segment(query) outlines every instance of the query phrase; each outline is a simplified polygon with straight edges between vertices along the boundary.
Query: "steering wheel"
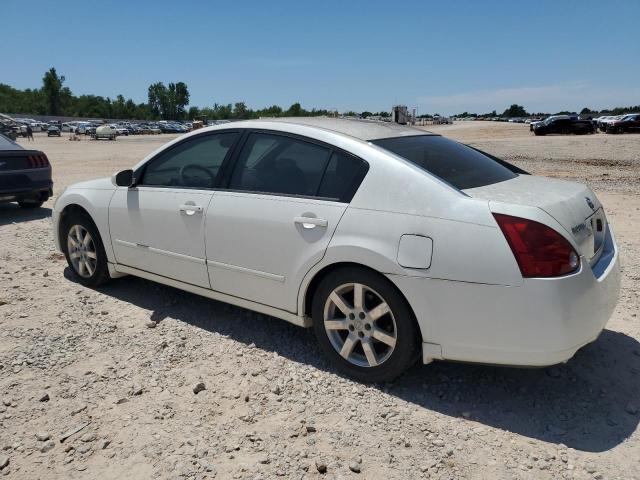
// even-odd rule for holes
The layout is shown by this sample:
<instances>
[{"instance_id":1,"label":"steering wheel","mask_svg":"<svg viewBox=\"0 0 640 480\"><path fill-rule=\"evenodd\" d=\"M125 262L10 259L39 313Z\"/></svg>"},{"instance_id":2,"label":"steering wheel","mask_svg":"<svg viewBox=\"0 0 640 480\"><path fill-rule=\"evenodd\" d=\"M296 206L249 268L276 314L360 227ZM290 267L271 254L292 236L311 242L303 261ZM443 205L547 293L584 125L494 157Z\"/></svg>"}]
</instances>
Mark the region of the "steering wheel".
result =
<instances>
[{"instance_id":1,"label":"steering wheel","mask_svg":"<svg viewBox=\"0 0 640 480\"><path fill-rule=\"evenodd\" d=\"M188 164L181 167L179 171L179 178L181 185L185 186L191 183L187 179L185 173L186 169L194 169L199 170L205 173L209 176L211 180L208 186L212 186L215 181L216 177L210 170L203 166L195 164ZM206 186L205 184L201 186Z\"/></svg>"}]
</instances>

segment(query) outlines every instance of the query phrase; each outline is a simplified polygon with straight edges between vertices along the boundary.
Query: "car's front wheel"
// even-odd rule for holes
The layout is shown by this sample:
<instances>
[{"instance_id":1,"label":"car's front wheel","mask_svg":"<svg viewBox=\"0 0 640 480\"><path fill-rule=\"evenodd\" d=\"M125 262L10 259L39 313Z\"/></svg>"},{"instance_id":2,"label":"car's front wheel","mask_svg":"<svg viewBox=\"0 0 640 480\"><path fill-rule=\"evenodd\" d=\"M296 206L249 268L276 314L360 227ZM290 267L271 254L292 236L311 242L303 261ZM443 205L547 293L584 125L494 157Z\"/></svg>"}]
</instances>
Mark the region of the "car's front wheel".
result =
<instances>
[{"instance_id":1,"label":"car's front wheel","mask_svg":"<svg viewBox=\"0 0 640 480\"><path fill-rule=\"evenodd\" d=\"M63 250L69 266L80 283L87 286L95 287L107 282L110 278L108 271L107 259L103 244L98 231L93 222L86 214L72 214L64 223Z\"/></svg>"},{"instance_id":2,"label":"car's front wheel","mask_svg":"<svg viewBox=\"0 0 640 480\"><path fill-rule=\"evenodd\" d=\"M360 381L369 382L391 381L415 363L421 343L420 333L407 302L389 281L380 274L360 268L343 268L330 273L321 282L315 294L312 307L314 331L322 350L340 371Z\"/></svg>"}]
</instances>

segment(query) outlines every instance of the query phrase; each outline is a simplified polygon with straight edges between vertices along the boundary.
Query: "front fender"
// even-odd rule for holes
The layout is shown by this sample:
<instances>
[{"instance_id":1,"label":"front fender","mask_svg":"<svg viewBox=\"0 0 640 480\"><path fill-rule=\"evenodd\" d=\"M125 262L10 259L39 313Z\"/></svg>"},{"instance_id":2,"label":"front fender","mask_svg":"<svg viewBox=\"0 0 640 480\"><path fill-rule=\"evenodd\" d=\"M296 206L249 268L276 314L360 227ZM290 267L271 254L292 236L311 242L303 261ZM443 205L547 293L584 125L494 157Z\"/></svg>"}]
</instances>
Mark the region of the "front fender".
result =
<instances>
[{"instance_id":1,"label":"front fender","mask_svg":"<svg viewBox=\"0 0 640 480\"><path fill-rule=\"evenodd\" d=\"M52 216L53 222L53 231L57 249L61 252L61 247L59 239L59 233L60 223L64 210L72 205L77 205L86 211L92 219L96 226L101 237L104 246L108 261L114 263L115 259L109 232L108 214L108 210L111 199L115 191L114 189L67 189L57 200L54 206L54 211Z\"/></svg>"}]
</instances>

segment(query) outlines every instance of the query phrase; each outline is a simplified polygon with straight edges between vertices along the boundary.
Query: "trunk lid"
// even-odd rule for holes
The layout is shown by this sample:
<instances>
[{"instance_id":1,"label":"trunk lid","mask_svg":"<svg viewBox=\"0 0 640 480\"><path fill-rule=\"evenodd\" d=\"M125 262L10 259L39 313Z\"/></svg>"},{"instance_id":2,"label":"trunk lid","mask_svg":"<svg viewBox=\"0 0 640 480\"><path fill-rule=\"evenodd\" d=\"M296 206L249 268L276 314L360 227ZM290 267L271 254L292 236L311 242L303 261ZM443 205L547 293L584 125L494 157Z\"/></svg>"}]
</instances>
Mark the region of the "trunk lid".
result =
<instances>
[{"instance_id":1,"label":"trunk lid","mask_svg":"<svg viewBox=\"0 0 640 480\"><path fill-rule=\"evenodd\" d=\"M606 219L601 204L592 190L584 184L557 179L527 175L520 175L513 179L472 189L463 190L466 194L474 198L513 204L538 207L554 218L565 230L564 234L573 239L578 248L578 253L584 255L592 264L596 261L602 249L606 228Z\"/></svg>"}]
</instances>

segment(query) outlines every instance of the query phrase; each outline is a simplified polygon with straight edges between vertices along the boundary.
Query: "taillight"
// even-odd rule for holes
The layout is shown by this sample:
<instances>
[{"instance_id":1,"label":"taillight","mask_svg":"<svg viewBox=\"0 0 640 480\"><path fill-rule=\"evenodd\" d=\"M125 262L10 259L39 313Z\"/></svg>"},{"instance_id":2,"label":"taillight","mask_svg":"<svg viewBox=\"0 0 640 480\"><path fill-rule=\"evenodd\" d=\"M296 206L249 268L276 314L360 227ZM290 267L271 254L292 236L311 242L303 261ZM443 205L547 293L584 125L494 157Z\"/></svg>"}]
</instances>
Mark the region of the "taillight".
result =
<instances>
[{"instance_id":1,"label":"taillight","mask_svg":"<svg viewBox=\"0 0 640 480\"><path fill-rule=\"evenodd\" d=\"M47 157L43 154L39 154L37 155L32 155L27 157L31 168L41 168L49 166L49 162Z\"/></svg>"},{"instance_id":2,"label":"taillight","mask_svg":"<svg viewBox=\"0 0 640 480\"><path fill-rule=\"evenodd\" d=\"M503 233L517 261L523 277L555 277L568 274L577 270L580 263L578 255L569 242L560 234L546 225L530 220L507 215L494 213L495 218Z\"/></svg>"}]
</instances>

